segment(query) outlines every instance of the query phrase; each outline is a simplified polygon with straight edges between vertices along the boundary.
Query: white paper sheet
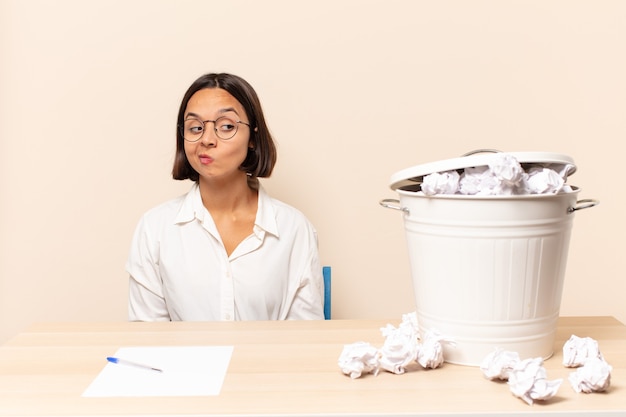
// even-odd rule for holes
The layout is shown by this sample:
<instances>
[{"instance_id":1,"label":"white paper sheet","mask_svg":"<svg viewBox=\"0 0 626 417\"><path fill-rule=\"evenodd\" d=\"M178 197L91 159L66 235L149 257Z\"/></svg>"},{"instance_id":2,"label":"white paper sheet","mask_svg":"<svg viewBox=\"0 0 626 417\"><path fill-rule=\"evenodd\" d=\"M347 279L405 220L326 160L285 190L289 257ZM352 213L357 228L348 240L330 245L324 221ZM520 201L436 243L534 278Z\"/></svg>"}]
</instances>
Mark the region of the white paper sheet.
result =
<instances>
[{"instance_id":1,"label":"white paper sheet","mask_svg":"<svg viewBox=\"0 0 626 417\"><path fill-rule=\"evenodd\" d=\"M219 395L228 367L233 350L232 346L162 346L157 347L122 347L112 356L162 369L163 373L151 370L111 363L106 363L105 367L83 393L82 397L133 397L156 396L212 396ZM102 357L104 363L106 358Z\"/></svg>"}]
</instances>

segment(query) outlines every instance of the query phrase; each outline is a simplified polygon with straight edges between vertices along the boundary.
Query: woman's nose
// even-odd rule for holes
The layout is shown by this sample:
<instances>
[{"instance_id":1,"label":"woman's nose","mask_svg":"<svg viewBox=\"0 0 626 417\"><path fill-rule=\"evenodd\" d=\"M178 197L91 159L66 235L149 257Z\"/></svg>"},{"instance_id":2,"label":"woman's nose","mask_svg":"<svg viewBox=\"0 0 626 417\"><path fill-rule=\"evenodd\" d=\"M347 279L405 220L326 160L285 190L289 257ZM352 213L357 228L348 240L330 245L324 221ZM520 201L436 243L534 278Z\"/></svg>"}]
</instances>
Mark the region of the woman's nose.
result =
<instances>
[{"instance_id":1,"label":"woman's nose","mask_svg":"<svg viewBox=\"0 0 626 417\"><path fill-rule=\"evenodd\" d=\"M217 143L218 139L216 133L214 129L205 129L201 138L201 143L206 146L215 146Z\"/></svg>"}]
</instances>

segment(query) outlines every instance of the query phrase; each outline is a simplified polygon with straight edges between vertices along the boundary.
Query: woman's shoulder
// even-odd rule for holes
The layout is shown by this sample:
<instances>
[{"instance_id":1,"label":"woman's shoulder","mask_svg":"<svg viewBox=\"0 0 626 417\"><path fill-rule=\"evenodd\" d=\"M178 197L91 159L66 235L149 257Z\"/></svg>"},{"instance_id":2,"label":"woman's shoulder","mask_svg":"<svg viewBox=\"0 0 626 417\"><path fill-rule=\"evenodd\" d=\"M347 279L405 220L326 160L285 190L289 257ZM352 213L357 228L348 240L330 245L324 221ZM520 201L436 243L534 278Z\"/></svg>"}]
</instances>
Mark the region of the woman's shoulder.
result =
<instances>
[{"instance_id":1,"label":"woman's shoulder","mask_svg":"<svg viewBox=\"0 0 626 417\"><path fill-rule=\"evenodd\" d=\"M186 193L162 202L144 212L142 217L143 221L153 222L156 221L162 221L168 219L174 220L180 213L181 209L189 198L191 191Z\"/></svg>"},{"instance_id":2,"label":"woman's shoulder","mask_svg":"<svg viewBox=\"0 0 626 417\"><path fill-rule=\"evenodd\" d=\"M273 197L267 196L268 200L272 206L275 213L276 218L280 222L296 223L307 227L314 228L311 222L305 214L299 209L283 201Z\"/></svg>"},{"instance_id":3,"label":"woman's shoulder","mask_svg":"<svg viewBox=\"0 0 626 417\"><path fill-rule=\"evenodd\" d=\"M273 197L270 197L269 199L275 210L279 211L292 216L306 219L306 217L302 211L295 207L283 201Z\"/></svg>"}]
</instances>

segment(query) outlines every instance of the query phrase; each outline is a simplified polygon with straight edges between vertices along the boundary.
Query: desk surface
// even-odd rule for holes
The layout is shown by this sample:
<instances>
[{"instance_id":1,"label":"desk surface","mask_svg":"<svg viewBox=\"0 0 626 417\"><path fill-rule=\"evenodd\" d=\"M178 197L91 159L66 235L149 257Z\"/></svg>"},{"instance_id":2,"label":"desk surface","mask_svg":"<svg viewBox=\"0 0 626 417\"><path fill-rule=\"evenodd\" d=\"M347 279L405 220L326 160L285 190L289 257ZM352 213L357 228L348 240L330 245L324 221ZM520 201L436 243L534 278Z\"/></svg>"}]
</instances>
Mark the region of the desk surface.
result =
<instances>
[{"instance_id":1,"label":"desk surface","mask_svg":"<svg viewBox=\"0 0 626 417\"><path fill-rule=\"evenodd\" d=\"M511 394L506 384L485 380L478 368L447 364L435 370L423 370L416 364L401 376L383 372L377 376L369 375L353 380L341 373L337 361L344 345L363 340L379 348L384 340L379 329L389 323L397 326L401 320L354 320L196 323L188 322L162 323L81 323L37 324L0 347L0 415L30 416L35 415L322 415L330 416L349 415L432 415L508 413L515 415L527 414L552 416L578 412L588 415L624 415L626 411L626 326L611 317L569 317L560 319L555 346L555 355L544 363L549 379L564 378L556 398L530 406ZM81 394L104 367L104 358L123 346L155 346L159 345L234 345L234 351L220 396L210 397L106 398L82 398ZM576 394L566 378L572 370L562 367L562 345L572 334L597 339L605 359L613 366L611 387L607 393Z\"/></svg>"}]
</instances>

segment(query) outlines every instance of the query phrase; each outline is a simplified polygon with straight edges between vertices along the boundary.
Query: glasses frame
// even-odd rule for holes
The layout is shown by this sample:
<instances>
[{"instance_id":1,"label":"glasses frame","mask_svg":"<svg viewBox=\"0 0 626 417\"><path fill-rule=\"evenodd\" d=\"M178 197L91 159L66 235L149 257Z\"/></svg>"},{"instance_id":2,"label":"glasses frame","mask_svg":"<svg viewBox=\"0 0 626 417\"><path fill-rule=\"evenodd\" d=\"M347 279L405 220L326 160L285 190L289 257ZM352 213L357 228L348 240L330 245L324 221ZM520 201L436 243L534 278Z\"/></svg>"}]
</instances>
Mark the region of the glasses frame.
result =
<instances>
[{"instance_id":1,"label":"glasses frame","mask_svg":"<svg viewBox=\"0 0 626 417\"><path fill-rule=\"evenodd\" d=\"M195 143L201 140L204 136L206 131L206 124L210 122L214 124L213 129L217 138L221 140L226 141L231 139L237 134L238 130L238 124L244 124L250 128L250 124L246 122L239 120L236 121L227 116L223 116L213 120L203 120L196 118L191 118L185 119L179 127L180 133L184 140L190 143ZM185 137L185 123L188 121L196 121L203 124L203 131L201 135L195 140L190 140ZM217 122L222 119L232 120L235 124L235 128L231 136L225 138L221 136L217 127Z\"/></svg>"}]
</instances>

